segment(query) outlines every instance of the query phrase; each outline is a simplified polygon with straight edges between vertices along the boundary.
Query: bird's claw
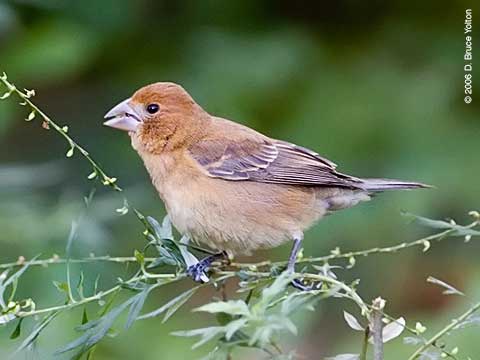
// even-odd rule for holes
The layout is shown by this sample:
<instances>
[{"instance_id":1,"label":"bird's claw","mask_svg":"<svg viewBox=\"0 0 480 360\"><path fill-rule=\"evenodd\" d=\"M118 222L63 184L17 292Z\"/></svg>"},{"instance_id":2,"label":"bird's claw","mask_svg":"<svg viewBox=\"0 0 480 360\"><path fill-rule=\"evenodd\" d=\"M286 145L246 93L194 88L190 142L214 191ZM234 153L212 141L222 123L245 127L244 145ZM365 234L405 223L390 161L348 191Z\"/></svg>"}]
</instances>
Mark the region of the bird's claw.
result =
<instances>
[{"instance_id":1,"label":"bird's claw","mask_svg":"<svg viewBox=\"0 0 480 360\"><path fill-rule=\"evenodd\" d=\"M211 266L213 262L219 259L228 258L227 252L223 252L216 254L211 255L204 258L197 263L188 267L186 272L188 276L189 276L196 282L206 282L202 278L204 274Z\"/></svg>"},{"instance_id":2,"label":"bird's claw","mask_svg":"<svg viewBox=\"0 0 480 360\"><path fill-rule=\"evenodd\" d=\"M186 272L188 276L192 278L195 282L204 282L202 279L204 272L208 268L210 264L206 264L201 261L201 262L198 263L194 265L192 265L188 267Z\"/></svg>"},{"instance_id":3,"label":"bird's claw","mask_svg":"<svg viewBox=\"0 0 480 360\"><path fill-rule=\"evenodd\" d=\"M302 279L301 279L296 278L291 281L291 285L295 288L301 291L307 291L318 290L322 287L322 282L309 282L308 284Z\"/></svg>"}]
</instances>

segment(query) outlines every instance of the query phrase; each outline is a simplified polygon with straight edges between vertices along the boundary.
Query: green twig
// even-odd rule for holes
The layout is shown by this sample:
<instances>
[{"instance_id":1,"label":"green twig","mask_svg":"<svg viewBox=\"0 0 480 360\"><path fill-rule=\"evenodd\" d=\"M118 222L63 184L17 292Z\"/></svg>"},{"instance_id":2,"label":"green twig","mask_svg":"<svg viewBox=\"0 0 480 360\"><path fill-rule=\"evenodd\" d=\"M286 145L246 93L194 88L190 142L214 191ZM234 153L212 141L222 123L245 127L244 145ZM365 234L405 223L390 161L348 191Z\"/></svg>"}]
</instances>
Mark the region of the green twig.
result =
<instances>
[{"instance_id":1,"label":"green twig","mask_svg":"<svg viewBox=\"0 0 480 360\"><path fill-rule=\"evenodd\" d=\"M463 321L465 320L474 313L480 310L480 301L471 307L465 312L458 317L452 320L449 325L446 326L438 332L412 354L407 360L414 360L418 358L421 354L431 346L435 345L437 341Z\"/></svg>"},{"instance_id":2,"label":"green twig","mask_svg":"<svg viewBox=\"0 0 480 360\"><path fill-rule=\"evenodd\" d=\"M123 283L117 285L107 290L99 292L89 297L87 297L75 302L41 309L37 309L29 311L20 311L14 315L18 318L22 318L34 316L48 313L56 311L61 311L76 308L83 305L100 300L111 294L116 292L120 290L127 284L132 284L139 281L146 280L147 276L143 275L141 276L136 276ZM186 277L182 274L150 274L147 278L164 279L170 280L167 282L172 282L180 280Z\"/></svg>"},{"instance_id":3,"label":"green twig","mask_svg":"<svg viewBox=\"0 0 480 360\"><path fill-rule=\"evenodd\" d=\"M373 334L373 356L374 360L383 360L384 358L383 330L383 323L382 319L383 315L383 310L385 306L385 300L379 297L372 302L371 322L371 331Z\"/></svg>"},{"instance_id":4,"label":"green twig","mask_svg":"<svg viewBox=\"0 0 480 360\"><path fill-rule=\"evenodd\" d=\"M47 128L52 128L62 136L66 140L70 147L70 149L67 153L67 158L73 155L74 150L78 150L82 155L92 166L96 176L100 176L104 185L112 187L115 191L120 191L122 190L116 183L117 178L108 176L106 172L102 168L90 155L88 152L71 137L67 133L69 128L65 126L61 127L44 113L44 112L29 99L36 94L33 90L26 90L23 92L16 87L13 83L9 82L5 73L0 76L0 82L6 86L7 92L0 98L5 99L11 94L14 93L22 100L21 105L30 107L31 111L27 118L28 121L33 120L37 114L45 121Z\"/></svg>"},{"instance_id":5,"label":"green twig","mask_svg":"<svg viewBox=\"0 0 480 360\"><path fill-rule=\"evenodd\" d=\"M375 254L390 253L395 253L398 251L414 247L421 247L425 249L427 244L432 241L442 241L455 231L455 229L450 229L434 234L409 242L403 242L394 246L382 247L377 247L365 250L345 252L335 251L328 255L316 257L298 259L296 263L324 263L336 259L348 259L358 257L364 257ZM232 263L231 266L242 268L250 268L270 266L281 266L286 264L286 261L273 262L269 261L263 261L256 263ZM472 229L479 225L479 220L475 220L475 221L463 227L466 229Z\"/></svg>"},{"instance_id":6,"label":"green twig","mask_svg":"<svg viewBox=\"0 0 480 360\"><path fill-rule=\"evenodd\" d=\"M362 349L360 355L360 360L367 360L367 356L369 341L370 332L370 328L368 325L365 329L363 341L362 345Z\"/></svg>"},{"instance_id":7,"label":"green twig","mask_svg":"<svg viewBox=\"0 0 480 360\"><path fill-rule=\"evenodd\" d=\"M425 241L440 241L446 239L452 231L450 229L445 231L415 240L411 242L403 242L394 246L384 247L377 247L361 251L335 252L329 255L319 257L298 259L298 263L306 263L327 262L336 259L343 259L353 257L358 257L384 253L394 253L401 250L419 246L425 246ZM104 256L93 256L77 259L70 259L70 263L110 262L115 263L123 263L138 262L135 256L126 257L114 257L106 255ZM234 268L245 269L252 269L270 266L281 266L287 263L284 261L274 262L266 261L255 263L239 263L233 262L229 265ZM53 256L52 258L32 261L29 266L44 266L67 263L67 259L61 258L57 256ZM21 266L26 262L22 256L18 261L14 262L0 264L0 269L12 268L17 266ZM479 225L479 220L475 221L465 226L466 229L471 229ZM151 257L145 257L145 263L153 262L157 258ZM177 242L178 246L186 245Z\"/></svg>"}]
</instances>

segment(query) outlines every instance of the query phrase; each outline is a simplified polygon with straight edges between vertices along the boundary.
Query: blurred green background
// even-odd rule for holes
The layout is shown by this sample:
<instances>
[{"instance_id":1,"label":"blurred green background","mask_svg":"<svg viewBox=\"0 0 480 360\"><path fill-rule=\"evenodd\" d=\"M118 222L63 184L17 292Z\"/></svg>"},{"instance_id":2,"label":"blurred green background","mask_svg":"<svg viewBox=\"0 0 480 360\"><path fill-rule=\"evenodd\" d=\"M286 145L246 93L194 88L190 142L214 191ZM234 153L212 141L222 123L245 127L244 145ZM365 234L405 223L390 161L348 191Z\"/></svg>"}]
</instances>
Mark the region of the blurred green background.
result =
<instances>
[{"instance_id":1,"label":"blurred green background","mask_svg":"<svg viewBox=\"0 0 480 360\"><path fill-rule=\"evenodd\" d=\"M383 194L371 202L329 217L306 234L305 255L327 254L332 248L361 249L412 240L428 233L400 215L401 209L433 218L451 217L466 223L468 210L479 209L480 74L474 49L473 102L467 106L463 101L464 9L473 7L474 36L480 28L480 5L473 1L380 2L340 1L333 2L273 1L101 1L21 0L0 2L0 67L16 85L37 90L34 101L58 123L69 126L71 135L80 141L111 175L118 177L130 202L145 213L161 219L165 211L126 135L101 126L104 112L142 86L155 81L172 81L182 84L207 111L245 124L271 136L307 146L340 164L340 171L361 176L401 178L435 184L435 190ZM79 216L91 184L86 178L91 169L81 156L65 159L66 145L57 134L43 130L38 122L24 123L25 110L10 99L0 103L0 263L23 257L63 255L71 221ZM361 278L360 291L367 300L380 294L387 299L390 313L405 316L411 323L420 319L432 332L480 296L479 244L458 239L440 243L423 255L419 249L359 260L353 271L339 273L347 279ZM137 322L132 330L102 342L95 353L96 359L196 359L209 349L190 350L191 340L170 336L168 332L215 323L213 318L187 311L217 293L205 291L165 325L159 319ZM72 251L75 257L107 254L128 256L144 245L141 225L132 214L120 217L114 210L123 205L121 196L100 186ZM358 352L362 335L349 330L341 317L344 306L353 311L350 303L329 300L321 303L316 313L299 315L300 336L282 341L284 349L296 349L302 359L318 359L339 353ZM64 301L50 281L66 279L64 266L30 270L18 289L23 296L33 297L39 307ZM76 336L73 327L81 320L81 310L60 318L39 338L38 358L50 358L52 351ZM101 273L101 287L107 287L126 272L124 266L92 264L75 267L84 271L89 284ZM480 353L479 330L474 328L459 332L451 342L459 346L461 358L477 359ZM460 299L442 296L440 289L424 281L429 274L438 277L465 291L472 298ZM387 346L388 360L404 359L415 349L398 339ZM20 342L7 340L13 327L0 327L0 357L5 358ZM285 259L291 247L287 246L256 254L255 259ZM178 286L155 293L147 306L159 305L179 291ZM262 359L259 353L237 352L234 359ZM34 323L30 319L24 323L24 336Z\"/></svg>"}]
</instances>

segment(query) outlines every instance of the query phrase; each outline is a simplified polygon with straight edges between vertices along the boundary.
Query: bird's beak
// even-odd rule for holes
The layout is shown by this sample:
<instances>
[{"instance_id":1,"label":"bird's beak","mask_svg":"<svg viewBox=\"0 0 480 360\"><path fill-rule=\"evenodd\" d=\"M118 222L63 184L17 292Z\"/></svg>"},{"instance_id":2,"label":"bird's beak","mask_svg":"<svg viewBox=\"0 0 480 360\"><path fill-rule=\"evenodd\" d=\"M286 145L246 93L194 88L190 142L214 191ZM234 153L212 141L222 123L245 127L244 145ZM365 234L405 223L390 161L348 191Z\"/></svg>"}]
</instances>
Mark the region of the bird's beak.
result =
<instances>
[{"instance_id":1,"label":"bird's beak","mask_svg":"<svg viewBox=\"0 0 480 360\"><path fill-rule=\"evenodd\" d=\"M103 124L110 127L130 132L136 132L137 128L141 121L138 115L134 110L129 104L131 99L129 98L116 105L103 117L107 120Z\"/></svg>"}]
</instances>

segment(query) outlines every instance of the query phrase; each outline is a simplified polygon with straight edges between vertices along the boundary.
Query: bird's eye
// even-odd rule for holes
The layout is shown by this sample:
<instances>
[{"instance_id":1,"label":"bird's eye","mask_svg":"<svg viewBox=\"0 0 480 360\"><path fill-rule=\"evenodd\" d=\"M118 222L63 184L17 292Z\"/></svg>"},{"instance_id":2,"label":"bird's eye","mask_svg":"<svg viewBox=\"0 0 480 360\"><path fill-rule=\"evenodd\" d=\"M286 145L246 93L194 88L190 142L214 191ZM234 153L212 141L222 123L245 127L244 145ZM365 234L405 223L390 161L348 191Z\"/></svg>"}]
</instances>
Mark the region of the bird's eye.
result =
<instances>
[{"instance_id":1,"label":"bird's eye","mask_svg":"<svg viewBox=\"0 0 480 360\"><path fill-rule=\"evenodd\" d=\"M146 107L147 112L151 114L157 113L159 110L159 105L154 103L150 104Z\"/></svg>"}]
</instances>

